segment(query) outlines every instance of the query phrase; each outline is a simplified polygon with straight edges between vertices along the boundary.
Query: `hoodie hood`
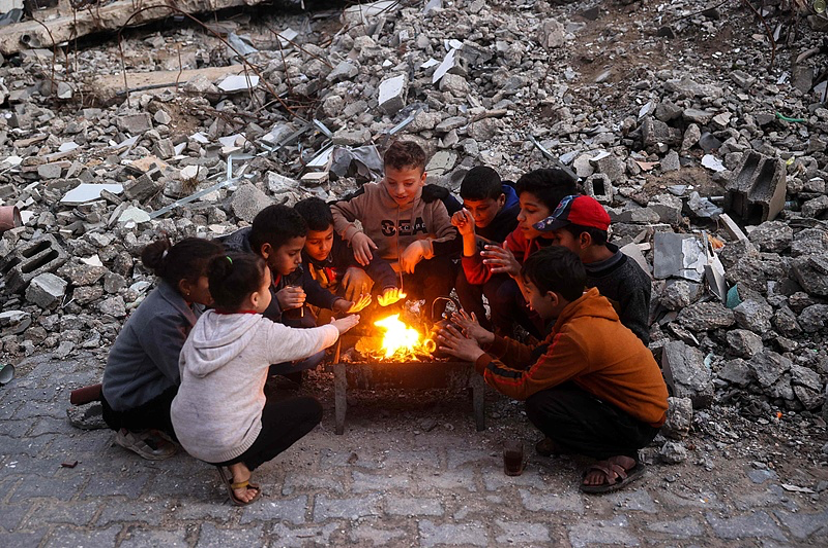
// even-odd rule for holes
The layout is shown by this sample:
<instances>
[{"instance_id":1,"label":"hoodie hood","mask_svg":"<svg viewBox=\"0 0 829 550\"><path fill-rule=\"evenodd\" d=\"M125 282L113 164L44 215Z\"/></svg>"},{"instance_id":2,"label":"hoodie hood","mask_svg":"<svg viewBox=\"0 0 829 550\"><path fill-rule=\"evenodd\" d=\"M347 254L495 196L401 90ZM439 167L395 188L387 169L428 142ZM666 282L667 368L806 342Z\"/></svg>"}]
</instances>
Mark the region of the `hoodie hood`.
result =
<instances>
[{"instance_id":1,"label":"hoodie hood","mask_svg":"<svg viewBox=\"0 0 829 550\"><path fill-rule=\"evenodd\" d=\"M199 360L187 364L187 369L198 377L202 377L225 365L237 356L251 341L256 335L259 325L263 318L260 314L239 313L235 314L220 314L211 309L201 317L192 330L189 338L194 354Z\"/></svg>"},{"instance_id":2,"label":"hoodie hood","mask_svg":"<svg viewBox=\"0 0 829 550\"><path fill-rule=\"evenodd\" d=\"M509 210L515 208L519 206L519 200L516 192L514 188L510 185L506 183L502 183L502 191L506 198L504 206L501 210Z\"/></svg>"},{"instance_id":3,"label":"hoodie hood","mask_svg":"<svg viewBox=\"0 0 829 550\"><path fill-rule=\"evenodd\" d=\"M579 317L589 317L606 319L612 321L619 321L618 315L608 299L601 295L597 289L593 287L584 292L583 295L566 306L556 320L554 332L558 332L565 323L568 323Z\"/></svg>"},{"instance_id":4,"label":"hoodie hood","mask_svg":"<svg viewBox=\"0 0 829 550\"><path fill-rule=\"evenodd\" d=\"M250 253L254 252L251 246L249 238L252 230L252 226L248 226L228 234L217 238L228 251L233 251Z\"/></svg>"}]
</instances>

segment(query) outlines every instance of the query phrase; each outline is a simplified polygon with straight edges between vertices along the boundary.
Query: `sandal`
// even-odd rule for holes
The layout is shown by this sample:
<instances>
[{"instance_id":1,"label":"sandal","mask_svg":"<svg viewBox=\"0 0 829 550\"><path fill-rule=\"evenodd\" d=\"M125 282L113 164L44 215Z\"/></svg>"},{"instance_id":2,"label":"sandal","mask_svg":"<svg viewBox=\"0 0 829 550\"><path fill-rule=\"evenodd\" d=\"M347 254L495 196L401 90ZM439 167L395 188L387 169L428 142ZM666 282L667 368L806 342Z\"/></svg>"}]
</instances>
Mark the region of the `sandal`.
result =
<instances>
[{"instance_id":1,"label":"sandal","mask_svg":"<svg viewBox=\"0 0 829 550\"><path fill-rule=\"evenodd\" d=\"M230 477L223 467L217 466L222 480L228 492L228 494L232 502L236 506L245 506L254 502L260 498L262 493L258 485L251 483L250 479L239 482L233 482L231 473ZM247 488L249 487L257 491L255 496L250 501L246 502L240 499L235 495L234 490Z\"/></svg>"},{"instance_id":2,"label":"sandal","mask_svg":"<svg viewBox=\"0 0 829 550\"><path fill-rule=\"evenodd\" d=\"M618 490L626 486L639 477L643 475L645 468L641 463L635 461L633 466L627 469L617 462L620 457L612 457L606 460L598 462L592 465L583 474L584 479L590 473L594 471L598 471L603 473L605 477L605 482L599 485L589 485L582 482L580 488L582 492L590 494L603 494ZM632 460L630 457L624 457Z\"/></svg>"}]
</instances>

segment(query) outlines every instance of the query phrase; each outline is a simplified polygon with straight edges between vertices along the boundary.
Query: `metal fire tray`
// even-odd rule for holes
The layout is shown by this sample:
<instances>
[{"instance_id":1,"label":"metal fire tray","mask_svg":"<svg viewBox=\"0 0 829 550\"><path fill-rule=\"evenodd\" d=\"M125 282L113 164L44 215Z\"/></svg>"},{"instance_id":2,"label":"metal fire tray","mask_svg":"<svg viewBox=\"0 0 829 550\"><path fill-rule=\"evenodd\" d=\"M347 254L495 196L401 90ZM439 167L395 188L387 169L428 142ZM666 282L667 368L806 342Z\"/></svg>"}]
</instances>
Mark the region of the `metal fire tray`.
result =
<instances>
[{"instance_id":1,"label":"metal fire tray","mask_svg":"<svg viewBox=\"0 0 829 550\"><path fill-rule=\"evenodd\" d=\"M335 433L341 436L344 432L347 404L347 391L349 387L355 389L383 389L394 388L419 390L441 388L460 391L468 388L472 390L473 410L477 431L485 430L484 409L484 398L485 384L483 378L475 372L473 364L464 362L425 361L423 362L401 362L375 363L337 362L325 367L334 374L335 404Z\"/></svg>"}]
</instances>

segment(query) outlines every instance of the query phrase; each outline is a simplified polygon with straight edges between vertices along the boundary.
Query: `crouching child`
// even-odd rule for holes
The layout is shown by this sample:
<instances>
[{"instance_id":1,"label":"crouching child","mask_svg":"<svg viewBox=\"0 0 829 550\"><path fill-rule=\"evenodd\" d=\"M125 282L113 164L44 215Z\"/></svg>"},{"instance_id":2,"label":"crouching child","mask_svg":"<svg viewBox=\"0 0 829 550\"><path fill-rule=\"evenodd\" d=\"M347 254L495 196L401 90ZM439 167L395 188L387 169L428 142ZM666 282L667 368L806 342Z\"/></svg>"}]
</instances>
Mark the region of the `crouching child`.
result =
<instances>
[{"instance_id":1,"label":"crouching child","mask_svg":"<svg viewBox=\"0 0 829 550\"><path fill-rule=\"evenodd\" d=\"M481 327L468 316L455 314L454 319L464 329L464 334L450 327L439 335L440 349L461 359L472 361L488 385L511 398L525 400L528 418L547 437L536 446L540 454L575 452L597 459L582 479L581 490L590 493L603 493L621 488L643 473L644 467L638 460L638 450L651 442L666 419L668 391L659 368L651 353L631 331L622 325L612 305L594 287L584 292L586 277L584 266L576 254L562 247L552 246L533 253L523 265L521 273L531 307L553 327L540 346L534 349L511 339L497 336Z\"/></svg>"}]
</instances>

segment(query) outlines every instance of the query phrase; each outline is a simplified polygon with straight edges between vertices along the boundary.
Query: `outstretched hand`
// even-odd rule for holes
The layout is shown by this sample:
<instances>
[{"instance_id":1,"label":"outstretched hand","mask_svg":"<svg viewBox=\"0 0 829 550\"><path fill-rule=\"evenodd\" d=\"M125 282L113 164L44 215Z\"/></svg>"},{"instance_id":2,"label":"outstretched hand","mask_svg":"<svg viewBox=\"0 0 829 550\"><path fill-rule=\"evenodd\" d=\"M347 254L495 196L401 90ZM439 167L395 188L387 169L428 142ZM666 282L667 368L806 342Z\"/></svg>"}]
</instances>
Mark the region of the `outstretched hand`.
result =
<instances>
[{"instance_id":1,"label":"outstretched hand","mask_svg":"<svg viewBox=\"0 0 829 550\"><path fill-rule=\"evenodd\" d=\"M465 361L475 362L484 353L478 344L474 339L465 337L464 335L452 326L448 326L439 332L437 337L440 344L438 348L441 351Z\"/></svg>"},{"instance_id":2,"label":"outstretched hand","mask_svg":"<svg viewBox=\"0 0 829 550\"><path fill-rule=\"evenodd\" d=\"M346 332L358 324L360 319L360 315L353 314L346 317L339 319L335 319L330 322L331 325L338 329L339 333L342 334Z\"/></svg>"},{"instance_id":3,"label":"outstretched hand","mask_svg":"<svg viewBox=\"0 0 829 550\"><path fill-rule=\"evenodd\" d=\"M505 273L514 278L520 277L521 266L511 251L502 247L493 245L486 245L484 250L481 252L481 256L484 258L483 263L488 266L492 274L501 273Z\"/></svg>"},{"instance_id":4,"label":"outstretched hand","mask_svg":"<svg viewBox=\"0 0 829 550\"><path fill-rule=\"evenodd\" d=\"M453 312L451 316L451 321L462 328L464 335L475 340L480 345L486 345L494 342L494 334L484 328L480 325L474 312L470 315L463 310L459 312Z\"/></svg>"},{"instance_id":5,"label":"outstretched hand","mask_svg":"<svg viewBox=\"0 0 829 550\"><path fill-rule=\"evenodd\" d=\"M373 258L373 254L372 251L378 249L378 247L370 237L364 233L358 231L351 239L351 245L355 258L359 264L364 266L368 265Z\"/></svg>"},{"instance_id":6,"label":"outstretched hand","mask_svg":"<svg viewBox=\"0 0 829 550\"><path fill-rule=\"evenodd\" d=\"M382 294L379 295L377 299L380 306L385 307L406 298L407 294L397 288L391 287L385 289Z\"/></svg>"}]
</instances>

